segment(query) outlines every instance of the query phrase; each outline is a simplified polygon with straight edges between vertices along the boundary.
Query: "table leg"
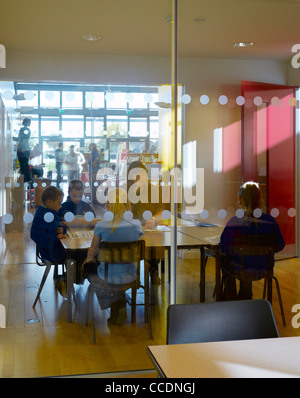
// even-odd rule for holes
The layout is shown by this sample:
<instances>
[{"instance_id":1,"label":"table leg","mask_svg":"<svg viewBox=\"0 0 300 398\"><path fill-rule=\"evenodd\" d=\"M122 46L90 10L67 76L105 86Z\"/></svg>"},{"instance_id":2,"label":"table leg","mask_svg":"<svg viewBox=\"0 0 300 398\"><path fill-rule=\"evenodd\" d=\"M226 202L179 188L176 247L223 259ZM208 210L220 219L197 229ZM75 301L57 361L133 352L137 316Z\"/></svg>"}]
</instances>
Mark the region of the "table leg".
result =
<instances>
[{"instance_id":1,"label":"table leg","mask_svg":"<svg viewBox=\"0 0 300 398\"><path fill-rule=\"evenodd\" d=\"M215 271L216 285L215 283L216 293L216 301L221 301L222 297L222 292L221 273L221 260L219 250L216 252L215 259L216 267Z\"/></svg>"},{"instance_id":2,"label":"table leg","mask_svg":"<svg viewBox=\"0 0 300 398\"><path fill-rule=\"evenodd\" d=\"M66 263L67 263L67 286L68 306L68 323L72 323L72 321L73 293L74 276L75 268L75 261L70 259L68 259Z\"/></svg>"},{"instance_id":3,"label":"table leg","mask_svg":"<svg viewBox=\"0 0 300 398\"><path fill-rule=\"evenodd\" d=\"M201 247L200 252L200 302L205 302L205 251L204 247Z\"/></svg>"}]
</instances>

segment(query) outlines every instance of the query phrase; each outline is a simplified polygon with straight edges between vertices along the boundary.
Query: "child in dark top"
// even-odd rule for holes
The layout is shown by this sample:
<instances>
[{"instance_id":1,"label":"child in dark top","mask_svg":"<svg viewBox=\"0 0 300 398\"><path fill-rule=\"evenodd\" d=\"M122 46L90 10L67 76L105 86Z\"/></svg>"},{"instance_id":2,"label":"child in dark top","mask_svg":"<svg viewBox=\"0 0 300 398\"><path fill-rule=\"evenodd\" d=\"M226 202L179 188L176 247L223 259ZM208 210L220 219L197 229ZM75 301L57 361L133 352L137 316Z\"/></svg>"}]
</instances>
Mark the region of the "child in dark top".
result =
<instances>
[{"instance_id":1,"label":"child in dark top","mask_svg":"<svg viewBox=\"0 0 300 398\"><path fill-rule=\"evenodd\" d=\"M100 220L95 218L95 213L91 205L86 202L82 199L84 192L84 183L80 180L72 180L69 185L68 191L68 195L67 200L63 203L59 212L59 217L61 218L63 225L69 226L84 227L94 226ZM73 220L69 221L65 217L66 213L71 213L75 216ZM85 215L89 212L92 213L91 218L79 217Z\"/></svg>"},{"instance_id":2,"label":"child in dark top","mask_svg":"<svg viewBox=\"0 0 300 398\"><path fill-rule=\"evenodd\" d=\"M40 254L43 259L56 263L63 263L65 259L65 251L60 241L66 232L66 228L61 223L58 212L61 207L61 203L63 198L63 193L59 188L52 186L48 186L42 193L41 200L42 198L42 205L38 207L33 220L30 234L31 238L36 244Z\"/></svg>"},{"instance_id":3,"label":"child in dark top","mask_svg":"<svg viewBox=\"0 0 300 398\"><path fill-rule=\"evenodd\" d=\"M240 266L240 260L238 255L232 255L232 249L236 238L249 235L269 235L273 237L275 244L274 249L275 253L284 249L285 243L278 225L275 219L270 215L266 214L259 210L262 206L262 198L261 191L257 183L250 181L242 185L238 194L239 203L241 208L244 212L243 216L239 218L235 216L228 221L221 236L219 245L221 252L227 255L222 257L222 268L225 273L229 269L233 272L239 272ZM255 261L253 261L253 256L244 256L244 262L243 264L245 272L258 277L259 274L268 269L269 261L268 256L263 255L259 256L255 256ZM237 296L235 279L230 277L227 286L227 296L231 299L252 299L252 282L247 280L241 280L239 292Z\"/></svg>"}]
</instances>

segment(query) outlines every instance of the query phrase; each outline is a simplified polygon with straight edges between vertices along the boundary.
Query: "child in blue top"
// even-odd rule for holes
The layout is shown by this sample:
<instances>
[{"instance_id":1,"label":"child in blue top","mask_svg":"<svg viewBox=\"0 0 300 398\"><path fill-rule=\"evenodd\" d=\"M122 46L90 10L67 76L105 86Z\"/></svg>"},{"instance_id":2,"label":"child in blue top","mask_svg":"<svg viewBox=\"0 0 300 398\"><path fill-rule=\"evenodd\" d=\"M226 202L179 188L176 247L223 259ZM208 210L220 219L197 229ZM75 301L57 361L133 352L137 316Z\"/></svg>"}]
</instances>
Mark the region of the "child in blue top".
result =
<instances>
[{"instance_id":1,"label":"child in blue top","mask_svg":"<svg viewBox=\"0 0 300 398\"><path fill-rule=\"evenodd\" d=\"M63 193L59 188L52 186L48 186L42 193L42 205L38 207L33 220L30 234L31 238L36 244L40 254L43 259L48 260L54 263L63 263L65 259L65 251L60 241L66 232L66 228L61 223L58 213L63 197Z\"/></svg>"},{"instance_id":2,"label":"child in blue top","mask_svg":"<svg viewBox=\"0 0 300 398\"><path fill-rule=\"evenodd\" d=\"M137 241L143 233L142 226L139 220L132 219L130 220L123 218L125 212L129 209L130 205L127 201L127 192L121 189L112 189L108 195L108 203L107 207L109 211L113 213L113 221L102 221L98 222L95 228L94 235L91 245L88 251L87 258L83 264L85 270L88 274L94 271L96 267L91 264L98 252L100 241L115 242ZM97 284L102 286L103 292L103 298L100 304L102 309L111 308L111 316L108 320L109 323L121 324L125 322L127 317L126 312L126 307L125 292L122 288L111 286L130 283L136 279L136 264L112 264L109 266L108 281L110 284L110 289L103 283L104 277L104 263L96 264L97 276Z\"/></svg>"},{"instance_id":3,"label":"child in blue top","mask_svg":"<svg viewBox=\"0 0 300 398\"><path fill-rule=\"evenodd\" d=\"M64 225L71 226L78 226L85 227L94 226L98 221L95 217L95 213L91 205L86 202L82 199L84 192L84 183L80 180L72 180L69 184L68 192L68 196L66 200L62 205L59 211L59 215ZM65 214L71 212L75 217L73 221L69 222L65 219ZM85 220L85 218L79 216L83 216L88 212L92 213L93 219L90 221Z\"/></svg>"}]
</instances>

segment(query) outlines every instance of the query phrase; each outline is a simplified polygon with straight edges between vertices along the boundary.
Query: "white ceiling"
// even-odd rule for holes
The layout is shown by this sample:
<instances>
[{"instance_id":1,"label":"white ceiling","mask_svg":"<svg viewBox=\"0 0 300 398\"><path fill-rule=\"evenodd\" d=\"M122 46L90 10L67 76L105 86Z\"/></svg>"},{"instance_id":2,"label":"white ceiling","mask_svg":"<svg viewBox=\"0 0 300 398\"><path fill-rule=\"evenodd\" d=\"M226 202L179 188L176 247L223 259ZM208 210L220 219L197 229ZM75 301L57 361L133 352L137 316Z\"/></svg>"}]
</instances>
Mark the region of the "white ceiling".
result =
<instances>
[{"instance_id":1,"label":"white ceiling","mask_svg":"<svg viewBox=\"0 0 300 398\"><path fill-rule=\"evenodd\" d=\"M171 24L165 21L171 14L173 0L0 0L0 43L4 45L7 51L25 51L68 52L107 54L166 56L171 54ZM290 59L292 55L291 50L293 44L300 43L300 31L299 26L300 0L178 0L179 21L178 32L178 46L179 56L192 57ZM255 45L250 48L235 49L231 44L238 41L252 41ZM87 34L102 35L102 40L95 42L86 42L80 37ZM194 19L204 17L206 21L196 23Z\"/></svg>"}]
</instances>

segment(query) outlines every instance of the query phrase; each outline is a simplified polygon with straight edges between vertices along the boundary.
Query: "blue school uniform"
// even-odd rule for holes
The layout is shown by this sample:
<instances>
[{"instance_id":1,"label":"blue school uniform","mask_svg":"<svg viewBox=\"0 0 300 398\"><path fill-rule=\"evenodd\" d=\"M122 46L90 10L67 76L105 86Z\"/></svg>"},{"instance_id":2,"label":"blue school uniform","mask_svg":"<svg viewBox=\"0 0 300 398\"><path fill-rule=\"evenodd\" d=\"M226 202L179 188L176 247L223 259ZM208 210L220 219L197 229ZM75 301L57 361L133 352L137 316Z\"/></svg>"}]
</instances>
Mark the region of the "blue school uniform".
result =
<instances>
[{"instance_id":1,"label":"blue school uniform","mask_svg":"<svg viewBox=\"0 0 300 398\"><path fill-rule=\"evenodd\" d=\"M77 215L83 215L87 212L92 212L95 218L95 213L92 207L86 202L82 200L81 200L78 205L71 201L70 196L68 196L66 200L62 205L60 210L59 210L58 214L61 219L63 219L65 214L68 212L74 213L72 214Z\"/></svg>"},{"instance_id":2,"label":"blue school uniform","mask_svg":"<svg viewBox=\"0 0 300 398\"><path fill-rule=\"evenodd\" d=\"M43 259L48 260L54 263L62 263L65 258L65 251L58 237L56 231L58 227L62 227L65 234L67 229L61 225L61 221L58 212L45 207L41 205L37 209L32 223L30 235L31 239L35 242L38 248L40 254Z\"/></svg>"},{"instance_id":3,"label":"blue school uniform","mask_svg":"<svg viewBox=\"0 0 300 398\"><path fill-rule=\"evenodd\" d=\"M232 255L232 249L236 237L248 235L273 235L276 243L275 248L275 252L281 251L284 247L285 243L278 225L275 219L270 215L262 213L261 217L254 219L246 216L239 218L235 216L230 219L226 225L224 230L221 236L219 245L221 252L222 252L230 256ZM264 271L268 269L269 260L268 256L261 255L263 256L256 256L255 261L253 261L253 256L244 256L244 270L255 272ZM239 256L237 255L231 258L232 262L230 265L237 271L240 269L239 262ZM226 269L229 265L229 258L227 257L222 258L222 267Z\"/></svg>"}]
</instances>

